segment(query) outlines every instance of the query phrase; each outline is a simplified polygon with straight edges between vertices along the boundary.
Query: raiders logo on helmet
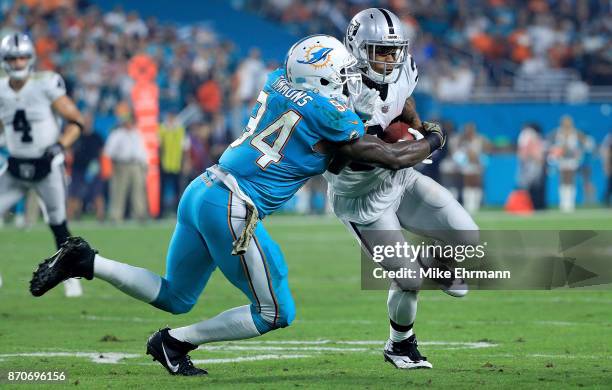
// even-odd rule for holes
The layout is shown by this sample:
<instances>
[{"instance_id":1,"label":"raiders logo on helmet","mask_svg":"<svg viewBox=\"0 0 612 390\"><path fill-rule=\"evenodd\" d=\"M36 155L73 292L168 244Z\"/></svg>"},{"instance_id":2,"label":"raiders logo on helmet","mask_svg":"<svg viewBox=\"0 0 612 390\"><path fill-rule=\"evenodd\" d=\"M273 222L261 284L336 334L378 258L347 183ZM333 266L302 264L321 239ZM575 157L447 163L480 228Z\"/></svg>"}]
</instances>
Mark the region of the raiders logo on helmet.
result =
<instances>
[{"instance_id":1,"label":"raiders logo on helmet","mask_svg":"<svg viewBox=\"0 0 612 390\"><path fill-rule=\"evenodd\" d=\"M347 37L349 41L353 41L354 38L360 26L360 23L357 21L355 21L349 25L347 33Z\"/></svg>"}]
</instances>

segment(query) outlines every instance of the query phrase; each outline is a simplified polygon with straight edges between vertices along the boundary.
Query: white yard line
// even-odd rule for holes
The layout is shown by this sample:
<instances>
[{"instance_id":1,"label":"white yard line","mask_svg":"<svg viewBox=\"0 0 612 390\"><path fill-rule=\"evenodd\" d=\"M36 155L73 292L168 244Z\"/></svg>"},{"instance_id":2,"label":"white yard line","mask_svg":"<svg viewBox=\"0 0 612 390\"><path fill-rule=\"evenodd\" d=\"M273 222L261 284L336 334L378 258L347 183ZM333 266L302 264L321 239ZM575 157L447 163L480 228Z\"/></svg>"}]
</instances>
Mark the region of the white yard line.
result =
<instances>
[{"instance_id":1,"label":"white yard line","mask_svg":"<svg viewBox=\"0 0 612 390\"><path fill-rule=\"evenodd\" d=\"M315 355L293 354L284 355L270 354L265 355L259 355L244 357L229 358L209 359L198 359L192 360L193 363L200 364L208 364L231 363L252 361L271 360L290 359L305 358L312 357Z\"/></svg>"},{"instance_id":2,"label":"white yard line","mask_svg":"<svg viewBox=\"0 0 612 390\"><path fill-rule=\"evenodd\" d=\"M373 350L370 348L354 348L350 347L346 348L340 347L297 347L289 346L291 347L275 346L251 346L233 345L224 344L220 345L201 345L197 350L210 351L275 351L279 352L286 351L298 351L321 352L367 352Z\"/></svg>"},{"instance_id":3,"label":"white yard line","mask_svg":"<svg viewBox=\"0 0 612 390\"><path fill-rule=\"evenodd\" d=\"M380 347L384 346L386 340L352 340L344 341L322 340L280 340L276 341L272 340L266 340L264 341L247 341L239 342L240 345L323 345L335 344L342 345L370 345ZM446 346L455 347L463 347L467 349L474 349L492 347L497 346L497 344L486 342L466 342L444 341L424 341L419 343L419 345ZM347 348L335 348L341 350L350 350ZM226 345L233 346L233 344L228 344Z\"/></svg>"},{"instance_id":4,"label":"white yard line","mask_svg":"<svg viewBox=\"0 0 612 390\"><path fill-rule=\"evenodd\" d=\"M160 323L160 319L149 318L133 317L102 316L88 315L81 315L81 319L92 321L108 321L115 322L113 321L122 322L148 323Z\"/></svg>"},{"instance_id":5,"label":"white yard line","mask_svg":"<svg viewBox=\"0 0 612 390\"><path fill-rule=\"evenodd\" d=\"M87 358L93 362L96 363L115 364L126 358L134 358L143 356L139 354L116 352L34 352L30 353L0 354L0 358L21 357L72 357Z\"/></svg>"}]
</instances>

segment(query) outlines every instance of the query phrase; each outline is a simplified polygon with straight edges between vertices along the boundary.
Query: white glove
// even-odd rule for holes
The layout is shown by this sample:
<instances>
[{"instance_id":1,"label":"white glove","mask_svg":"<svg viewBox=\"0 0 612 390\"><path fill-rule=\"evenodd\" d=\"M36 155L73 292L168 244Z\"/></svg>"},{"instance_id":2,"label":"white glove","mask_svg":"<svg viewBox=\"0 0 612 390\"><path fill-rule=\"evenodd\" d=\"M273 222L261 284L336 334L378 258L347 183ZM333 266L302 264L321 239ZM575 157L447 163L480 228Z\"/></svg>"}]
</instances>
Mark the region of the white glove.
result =
<instances>
[{"instance_id":1,"label":"white glove","mask_svg":"<svg viewBox=\"0 0 612 390\"><path fill-rule=\"evenodd\" d=\"M352 107L356 114L364 121L371 119L374 113L376 108L381 101L379 97L379 91L375 89L370 89L364 86L360 94L356 97L351 96Z\"/></svg>"}]
</instances>

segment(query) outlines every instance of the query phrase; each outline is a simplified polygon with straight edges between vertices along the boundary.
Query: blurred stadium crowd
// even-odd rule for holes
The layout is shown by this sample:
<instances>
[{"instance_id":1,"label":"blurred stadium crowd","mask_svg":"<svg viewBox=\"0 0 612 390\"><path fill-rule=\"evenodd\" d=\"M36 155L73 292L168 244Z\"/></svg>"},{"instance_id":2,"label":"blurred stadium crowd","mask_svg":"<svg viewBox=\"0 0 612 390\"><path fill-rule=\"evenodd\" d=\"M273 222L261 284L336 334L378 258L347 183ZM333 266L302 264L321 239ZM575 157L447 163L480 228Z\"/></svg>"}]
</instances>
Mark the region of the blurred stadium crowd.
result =
<instances>
[{"instance_id":1,"label":"blurred stadium crowd","mask_svg":"<svg viewBox=\"0 0 612 390\"><path fill-rule=\"evenodd\" d=\"M187 183L216 161L227 145L241 133L267 72L279 65L273 61L264 61L256 47L242 58L231 41L221 39L207 26L161 23L154 18L142 19L137 12L126 12L120 6L107 13L85 2L65 0L27 0L23 1L0 1L2 15L1 36L16 31L29 33L36 44L38 68L58 71L64 78L68 91L86 116L89 129L77 143L68 157L71 176L69 218L77 218L83 212L94 212L98 219L123 220L126 200L130 196L131 217L145 218L142 203L146 201L143 188L128 188L130 179L116 177L118 169L111 171L100 157L104 155L118 167L122 159L145 162L137 147L131 148L136 154L127 157L118 151L109 133L128 138L135 128L130 106L130 93L133 83L128 74L129 59L137 53L146 53L157 62L157 82L160 93L160 168L162 183L161 216L174 212L178 197ZM522 72L533 74L578 71L580 84L612 84L612 54L610 1L530 0L464 0L438 1L412 0L409 7L402 1L376 2L397 12L411 29L415 42L411 50L419 66L427 67L430 78L425 77L419 82L442 98L465 99L475 86L490 88L510 86L514 81L508 75ZM537 207L545 207L537 198L546 173L546 161L572 159L566 166L577 175L587 157L599 153L593 141L574 127L569 117L561 120L559 135L544 138L536 125L525 126L518 141L521 164L520 186L530 190ZM470 123L455 131L448 148L433 165L420 167L452 189L472 212L482 203L482 172L487 153L499 152ZM352 15L367 4L363 1L334 2L322 0L307 3L291 0L241 0L234 4L279 22L300 33L325 32L341 36ZM301 211L325 212L323 180L313 182L293 207ZM608 176L611 169L609 152L611 139L600 149L606 156ZM109 190L109 180L124 181L119 192ZM446 121L443 125L452 130L455 124ZM573 180L570 175L563 178L568 184Z\"/></svg>"},{"instance_id":2,"label":"blurred stadium crowd","mask_svg":"<svg viewBox=\"0 0 612 390\"><path fill-rule=\"evenodd\" d=\"M352 16L365 7L385 7L396 13L409 28L412 38L411 52L419 66L428 68L428 76L419 83L440 98L448 100L465 100L474 89L485 90L502 87L524 90L545 89L559 85L564 88L572 88L575 94L584 94L587 85L612 85L612 30L611 5L609 0L399 0L373 1L355 0L341 1L319 0L311 2L292 0L239 0L243 7L280 22L300 33L327 33L342 37Z\"/></svg>"}]
</instances>

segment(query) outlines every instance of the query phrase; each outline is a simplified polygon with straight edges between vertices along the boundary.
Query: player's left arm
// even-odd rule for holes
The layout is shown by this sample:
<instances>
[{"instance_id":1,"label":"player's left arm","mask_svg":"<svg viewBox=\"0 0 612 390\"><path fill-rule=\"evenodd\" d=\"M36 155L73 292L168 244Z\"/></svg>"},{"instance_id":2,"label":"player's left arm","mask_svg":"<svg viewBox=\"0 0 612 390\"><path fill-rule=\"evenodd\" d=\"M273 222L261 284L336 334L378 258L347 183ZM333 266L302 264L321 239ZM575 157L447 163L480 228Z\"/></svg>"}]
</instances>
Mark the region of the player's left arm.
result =
<instances>
[{"instance_id":1,"label":"player's left arm","mask_svg":"<svg viewBox=\"0 0 612 390\"><path fill-rule=\"evenodd\" d=\"M59 114L64 120L66 124L63 133L58 141L63 148L69 148L79 137L84 125L84 120L81 113L71 98L66 95L63 95L56 99L52 104L53 110Z\"/></svg>"},{"instance_id":2,"label":"player's left arm","mask_svg":"<svg viewBox=\"0 0 612 390\"><path fill-rule=\"evenodd\" d=\"M423 124L418 113L416 109L416 103L413 97L411 96L406 99L402 112L400 116L401 121L408 124L412 128L421 132L422 132L423 128Z\"/></svg>"}]
</instances>

